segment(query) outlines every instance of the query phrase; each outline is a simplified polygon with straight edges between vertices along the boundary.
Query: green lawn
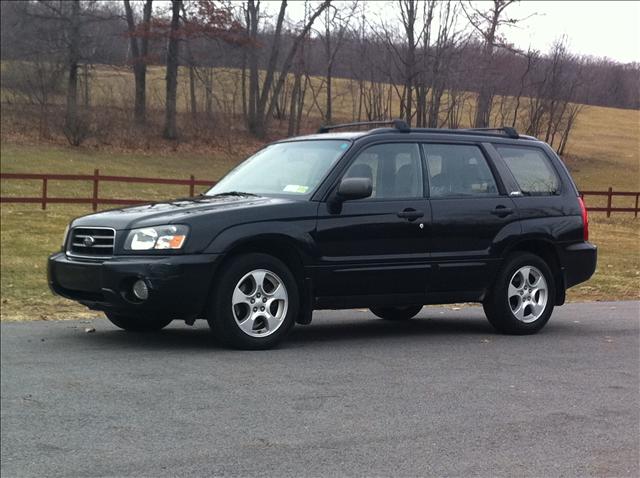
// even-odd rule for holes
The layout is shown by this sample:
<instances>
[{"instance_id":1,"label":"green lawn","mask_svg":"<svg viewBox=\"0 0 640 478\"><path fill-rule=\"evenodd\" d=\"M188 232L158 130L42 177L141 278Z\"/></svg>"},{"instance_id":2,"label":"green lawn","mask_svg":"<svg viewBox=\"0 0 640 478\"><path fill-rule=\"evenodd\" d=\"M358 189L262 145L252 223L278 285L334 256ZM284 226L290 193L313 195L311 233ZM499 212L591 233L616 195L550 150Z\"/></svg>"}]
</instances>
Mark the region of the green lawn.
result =
<instances>
[{"instance_id":1,"label":"green lawn","mask_svg":"<svg viewBox=\"0 0 640 478\"><path fill-rule=\"evenodd\" d=\"M47 288L45 264L47 255L59 248L65 226L74 217L90 212L90 205L50 205L45 212L36 204L19 205L3 204L0 217L0 259L1 271L0 294L2 298L1 319L8 320L53 319L86 317L92 315L86 309L69 301L54 297ZM56 172L91 173L98 167L104 174L186 178L192 173L201 178L217 179L234 164L234 160L222 156L188 155L142 155L61 148L3 145L1 151L2 172ZM608 219L602 214L593 214L591 224L592 239L600 248L598 271L592 280L571 290L568 300L636 299L640 296L640 223L629 215L616 216ZM112 197L124 196L156 199L186 195L187 187L149 185L113 184L100 193ZM25 182L2 181L2 195L40 195L40 181ZM90 196L91 186L87 183L60 182L49 187L49 195Z\"/></svg>"},{"instance_id":2,"label":"green lawn","mask_svg":"<svg viewBox=\"0 0 640 478\"><path fill-rule=\"evenodd\" d=\"M48 290L46 282L46 256L60 247L61 236L66 225L72 218L92 212L89 205L49 205L46 211L41 210L39 204L2 204L0 219L0 269L1 275L0 288L2 320L76 318L90 315L86 309L71 302L54 297ZM103 174L116 175L188 179L191 173L198 178L216 180L236 163L222 154L208 156L194 154L152 155L106 152L58 147L12 145L3 144L0 150L2 172L45 172L91 174L97 167ZM188 187L170 185L101 183L100 197L159 199L188 195ZM52 197L90 197L92 192L91 182L50 181L47 194ZM0 187L1 196L40 196L42 181L20 181L2 180Z\"/></svg>"},{"instance_id":3,"label":"green lawn","mask_svg":"<svg viewBox=\"0 0 640 478\"><path fill-rule=\"evenodd\" d=\"M46 256L59 248L65 226L72 218L90 212L86 206L55 205L44 212L34 205L14 205L4 204L1 213L0 258L1 270L0 293L2 299L1 320L59 319L89 317L91 313L75 303L55 297L49 292L46 282ZM570 301L585 300L640 299L640 229L636 220L622 217L607 219L600 215L593 215L591 223L592 241L599 245L599 259L597 272L591 280L570 290L568 297Z\"/></svg>"}]
</instances>

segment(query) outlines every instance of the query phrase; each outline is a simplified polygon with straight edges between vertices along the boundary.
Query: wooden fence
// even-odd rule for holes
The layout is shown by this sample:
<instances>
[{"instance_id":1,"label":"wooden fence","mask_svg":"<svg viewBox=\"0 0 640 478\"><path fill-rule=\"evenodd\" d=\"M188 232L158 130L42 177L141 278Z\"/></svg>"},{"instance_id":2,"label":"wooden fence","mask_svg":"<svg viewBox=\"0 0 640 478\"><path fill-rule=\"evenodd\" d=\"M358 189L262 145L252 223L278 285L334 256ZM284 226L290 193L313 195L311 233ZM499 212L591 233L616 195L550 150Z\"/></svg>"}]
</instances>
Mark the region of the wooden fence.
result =
<instances>
[{"instance_id":1,"label":"wooden fence","mask_svg":"<svg viewBox=\"0 0 640 478\"><path fill-rule=\"evenodd\" d=\"M580 196L582 197L589 212L606 212L607 217L610 217L612 212L634 212L634 217L638 218L639 206L640 192L627 192L613 191L613 187L609 187L607 191L580 191ZM612 207L613 198L617 196L624 197L635 197L635 207ZM599 207L589 206L585 196L603 196L607 198L607 203L606 207Z\"/></svg>"},{"instance_id":2,"label":"wooden fence","mask_svg":"<svg viewBox=\"0 0 640 478\"><path fill-rule=\"evenodd\" d=\"M194 174L188 179L150 178L104 175L100 175L99 170L95 169L93 175L65 174L0 173L0 180L37 180L42 181L41 196L24 197L12 196L0 197L0 203L40 203L42 210L46 209L47 204L63 203L68 204L91 204L95 212L100 204L111 205L129 205L146 203L150 200L132 199L100 198L99 193L100 182L136 183L175 185L188 185L190 197L194 196L196 186L212 186L216 182L211 180L195 179ZM48 197L48 181L81 181L83 180L91 181L93 185L93 192L91 198L75 197Z\"/></svg>"},{"instance_id":3,"label":"wooden fence","mask_svg":"<svg viewBox=\"0 0 640 478\"><path fill-rule=\"evenodd\" d=\"M174 185L181 185L188 186L188 196L194 196L196 186L210 186L214 184L214 180L196 179L193 174L187 179L153 178L101 175L96 168L93 175L65 174L0 173L0 180L36 180L42 182L41 195L28 197L12 196L0 196L0 203L32 203L41 204L41 209L46 209L47 204L91 204L94 211L98 209L99 204L110 205L129 205L145 203L150 201L139 199L100 198L99 193L100 182L137 183ZM638 218L640 196L640 192L628 192L614 191L610 186L607 191L581 191L580 196L584 199L589 212L605 212L608 218L613 213L623 212L632 213ZM47 192L49 181L82 181L84 180L92 182L93 186L92 196L87 198L79 197L50 197ZM613 197L635 197L635 207L613 207ZM588 196L598 196L606 198L606 207L600 206L589 206Z\"/></svg>"}]
</instances>

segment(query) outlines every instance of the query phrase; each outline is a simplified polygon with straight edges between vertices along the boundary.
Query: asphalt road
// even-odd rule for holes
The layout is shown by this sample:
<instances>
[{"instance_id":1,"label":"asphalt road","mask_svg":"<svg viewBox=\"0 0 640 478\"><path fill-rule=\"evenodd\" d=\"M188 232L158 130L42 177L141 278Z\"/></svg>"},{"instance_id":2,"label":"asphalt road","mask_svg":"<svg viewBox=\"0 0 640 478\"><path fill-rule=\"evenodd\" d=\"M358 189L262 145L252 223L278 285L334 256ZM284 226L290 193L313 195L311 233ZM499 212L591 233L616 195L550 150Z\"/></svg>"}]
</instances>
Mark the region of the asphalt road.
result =
<instances>
[{"instance_id":1,"label":"asphalt road","mask_svg":"<svg viewBox=\"0 0 640 478\"><path fill-rule=\"evenodd\" d=\"M640 439L639 344L640 302L572 304L557 309L549 325L537 336L515 337L495 335L478 308L425 308L417 318L407 323L388 323L364 311L316 312L312 326L298 326L281 349L263 352L244 352L221 349L212 344L204 323L191 328L179 323L152 335L131 335L113 328L107 321L8 323L1 324L1 471L3 478L30 476L316 476L499 476L579 476L592 475L639 476ZM95 327L96 333L85 333L85 327Z\"/></svg>"}]
</instances>

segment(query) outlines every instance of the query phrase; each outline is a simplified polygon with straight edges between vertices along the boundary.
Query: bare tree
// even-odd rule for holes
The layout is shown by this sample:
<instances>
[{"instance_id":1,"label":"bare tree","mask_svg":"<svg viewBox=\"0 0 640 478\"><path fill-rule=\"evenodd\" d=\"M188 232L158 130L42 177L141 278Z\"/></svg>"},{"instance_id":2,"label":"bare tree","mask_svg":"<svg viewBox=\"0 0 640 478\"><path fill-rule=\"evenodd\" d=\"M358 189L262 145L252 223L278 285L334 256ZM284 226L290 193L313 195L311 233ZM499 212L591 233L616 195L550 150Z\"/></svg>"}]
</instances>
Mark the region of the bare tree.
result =
<instances>
[{"instance_id":1,"label":"bare tree","mask_svg":"<svg viewBox=\"0 0 640 478\"><path fill-rule=\"evenodd\" d=\"M144 4L142 22L136 26L133 10L129 0L124 0L124 4L128 30L135 85L134 114L134 121L140 125L146 123L146 77L150 31L150 26L152 11L152 4L153 0L146 0Z\"/></svg>"},{"instance_id":2,"label":"bare tree","mask_svg":"<svg viewBox=\"0 0 640 478\"><path fill-rule=\"evenodd\" d=\"M516 0L493 0L492 8L487 11L474 6L469 1L468 5L461 4L469 22L482 39L482 50L481 54L482 62L478 77L479 84L474 125L476 127L489 127L492 103L495 90L493 83L489 78L494 57L494 51L499 42L498 30L501 25L508 24L513 25L519 21L504 17L504 12Z\"/></svg>"},{"instance_id":3,"label":"bare tree","mask_svg":"<svg viewBox=\"0 0 640 478\"><path fill-rule=\"evenodd\" d=\"M166 93L165 116L165 123L163 133L163 137L167 139L177 139L176 112L177 114L177 95L179 40L180 13L182 6L182 0L171 0L171 10L172 14L168 38L168 43L166 59Z\"/></svg>"},{"instance_id":4,"label":"bare tree","mask_svg":"<svg viewBox=\"0 0 640 478\"><path fill-rule=\"evenodd\" d=\"M309 16L303 27L291 40L291 45L283 61L276 79L276 72L282 40L281 36L284 22L287 0L282 0L274 31L271 49L265 73L265 77L261 89L258 80L257 46L259 43L257 38L259 17L259 2L249 1L247 7L249 31L252 48L249 57L249 68L250 72L249 91L248 124L249 131L259 137L263 137L266 133L267 124L277 103L278 96L284 85L288 74L291 69L295 56L303 40L307 35L315 21L330 4L330 0L323 1Z\"/></svg>"},{"instance_id":5,"label":"bare tree","mask_svg":"<svg viewBox=\"0 0 640 478\"><path fill-rule=\"evenodd\" d=\"M2 70L2 88L9 93L13 94L15 101L23 101L28 104L37 105L39 110L38 129L40 138L46 139L50 138L49 113L54 97L63 91L63 82L65 67L64 63L58 61L54 58L42 56L32 57L29 62L9 62Z\"/></svg>"},{"instance_id":6,"label":"bare tree","mask_svg":"<svg viewBox=\"0 0 640 478\"><path fill-rule=\"evenodd\" d=\"M423 5L423 18L424 24L423 43L421 55L422 60L420 63L421 68L418 77L416 89L416 126L422 127L427 125L427 106L430 87L433 81L433 66L436 62L431 60L431 39L434 14L437 2L433 0L426 0Z\"/></svg>"},{"instance_id":7,"label":"bare tree","mask_svg":"<svg viewBox=\"0 0 640 478\"><path fill-rule=\"evenodd\" d=\"M580 97L584 95L584 60L569 54L566 44L566 38L562 38L554 43L549 55L539 62L530 96L526 129L527 133L540 137L552 146L557 148L559 154L564 154L568 143L570 133L583 106L577 102Z\"/></svg>"},{"instance_id":8,"label":"bare tree","mask_svg":"<svg viewBox=\"0 0 640 478\"><path fill-rule=\"evenodd\" d=\"M342 45L350 23L356 11L358 1L354 0L351 5L343 9L340 9L334 6L325 10L324 19L324 32L318 36L323 44L326 64L325 77L326 99L326 106L324 112L324 121L329 124L332 120L333 112L333 70L337 55Z\"/></svg>"},{"instance_id":9,"label":"bare tree","mask_svg":"<svg viewBox=\"0 0 640 478\"><path fill-rule=\"evenodd\" d=\"M427 126L433 128L440 126L440 114L443 97L447 88L451 83L451 65L455 51L458 45L458 36L460 32L456 28L458 14L457 5L451 2L446 2L438 4L438 29L434 45L427 51L431 66L430 76L431 80L431 100L429 104L427 122Z\"/></svg>"},{"instance_id":10,"label":"bare tree","mask_svg":"<svg viewBox=\"0 0 640 478\"><path fill-rule=\"evenodd\" d=\"M381 27L387 48L401 77L402 91L398 91L400 100L400 116L411 125L413 117L413 99L417 73L416 63L416 52L424 31L424 26L417 31L419 8L419 0L396 0L399 8L402 34L396 34L395 27L382 21Z\"/></svg>"}]
</instances>

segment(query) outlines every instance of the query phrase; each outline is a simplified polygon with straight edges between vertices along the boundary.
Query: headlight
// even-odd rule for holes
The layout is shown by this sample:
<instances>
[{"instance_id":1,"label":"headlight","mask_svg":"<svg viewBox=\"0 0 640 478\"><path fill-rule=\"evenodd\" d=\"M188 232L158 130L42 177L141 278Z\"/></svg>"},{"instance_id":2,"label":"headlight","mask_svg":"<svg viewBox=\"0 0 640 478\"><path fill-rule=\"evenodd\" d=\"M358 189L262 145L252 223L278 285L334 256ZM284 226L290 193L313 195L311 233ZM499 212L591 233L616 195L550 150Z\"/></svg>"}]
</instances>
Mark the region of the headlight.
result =
<instances>
[{"instance_id":1,"label":"headlight","mask_svg":"<svg viewBox=\"0 0 640 478\"><path fill-rule=\"evenodd\" d=\"M188 227L183 225L167 225L165 226L158 226L147 228L135 229L130 232L125 243L125 249L130 250L172 249L180 249L183 245L186 239L188 231Z\"/></svg>"},{"instance_id":2,"label":"headlight","mask_svg":"<svg viewBox=\"0 0 640 478\"><path fill-rule=\"evenodd\" d=\"M69 225L67 225L64 232L62 243L62 249L64 250L67 240L70 228Z\"/></svg>"}]
</instances>

